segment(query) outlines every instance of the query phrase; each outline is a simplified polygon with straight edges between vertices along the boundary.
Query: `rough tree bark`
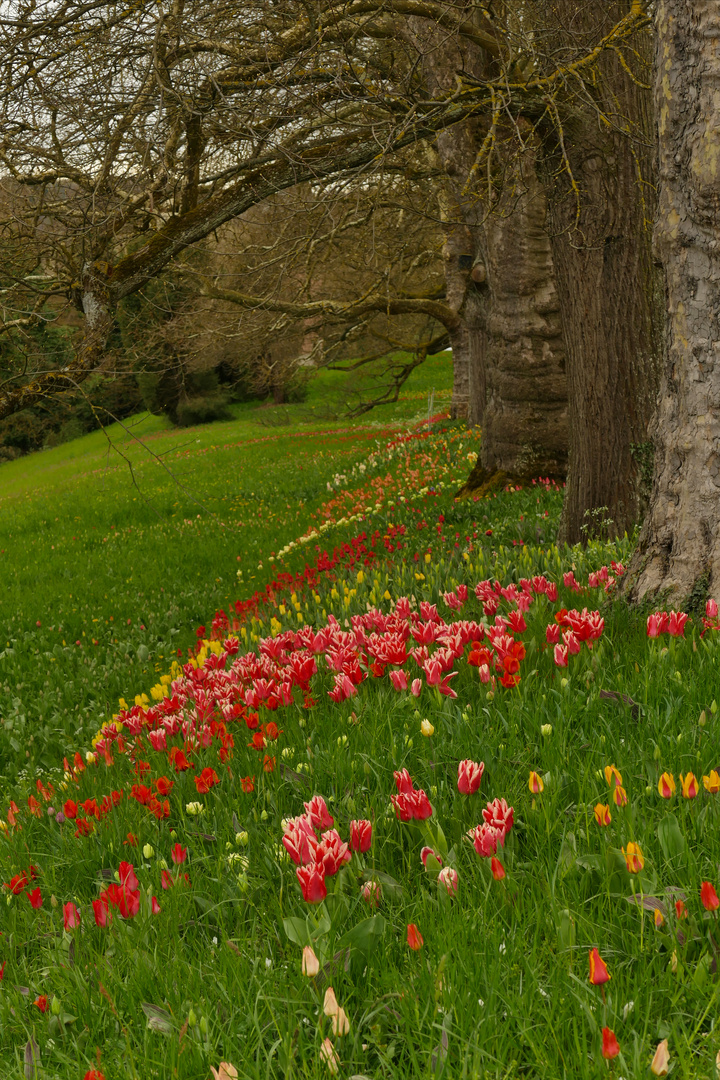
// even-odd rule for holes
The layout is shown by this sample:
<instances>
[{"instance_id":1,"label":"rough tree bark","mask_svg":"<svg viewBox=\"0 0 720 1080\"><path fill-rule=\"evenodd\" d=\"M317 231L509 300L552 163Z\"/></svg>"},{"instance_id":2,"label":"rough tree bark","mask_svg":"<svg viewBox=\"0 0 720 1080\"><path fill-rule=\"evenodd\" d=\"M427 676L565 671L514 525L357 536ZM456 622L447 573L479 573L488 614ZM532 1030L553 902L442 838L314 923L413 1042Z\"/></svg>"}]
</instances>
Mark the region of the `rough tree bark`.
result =
<instances>
[{"instance_id":1,"label":"rough tree bark","mask_svg":"<svg viewBox=\"0 0 720 1080\"><path fill-rule=\"evenodd\" d=\"M593 535L624 535L641 519L648 493L642 482L647 473L649 429L656 403L661 347L655 300L657 293L649 224L653 217L651 95L629 74L618 52L606 51L596 60L596 75L591 92L587 85L563 101L562 130L553 122L546 141L552 248L566 347L570 419L570 462L559 538L569 543L583 542ZM577 48L578 36L597 41L625 14L627 0L599 0L579 6L575 0L558 0L554 6L567 33L568 48ZM647 37L635 41L639 53L650 45Z\"/></svg>"},{"instance_id":2,"label":"rough tree bark","mask_svg":"<svg viewBox=\"0 0 720 1080\"><path fill-rule=\"evenodd\" d=\"M632 600L662 594L663 602L677 606L691 598L697 602L709 594L720 600L720 195L717 129L720 118L720 51L720 11L715 3L691 5L682 0L658 0L655 11L656 35L655 98L659 140L659 208L655 247L666 271L668 319L667 355L655 434L656 468L650 507L629 571L626 593Z\"/></svg>"},{"instance_id":3,"label":"rough tree bark","mask_svg":"<svg viewBox=\"0 0 720 1080\"><path fill-rule=\"evenodd\" d=\"M529 137L521 154L514 130L501 132L497 140L504 176L498 189L484 190L484 176L477 170L478 155L488 134L488 120L469 120L442 131L436 139L437 158L445 174L440 206L445 226L444 259L447 303L460 316L460 324L451 336L454 370L453 415L483 427L481 456L462 492L474 490L498 472L525 479L542 474L564 478L567 460L567 398L565 386L564 356L549 240L545 228L546 205L538 176L535 150ZM421 42L425 77L431 94L446 92L459 69L483 75L488 61L479 50L444 38L439 45L425 26L415 29L415 40Z\"/></svg>"},{"instance_id":4,"label":"rough tree bark","mask_svg":"<svg viewBox=\"0 0 720 1080\"><path fill-rule=\"evenodd\" d=\"M482 466L489 475L500 471L524 480L540 475L564 479L567 467L568 435L568 407L564 346L549 236L545 226L547 205L538 176L535 150L526 131L526 148L520 155L515 140L511 141L504 185L493 213L486 220L484 230L485 251L491 300L488 321L487 401L484 414Z\"/></svg>"}]
</instances>

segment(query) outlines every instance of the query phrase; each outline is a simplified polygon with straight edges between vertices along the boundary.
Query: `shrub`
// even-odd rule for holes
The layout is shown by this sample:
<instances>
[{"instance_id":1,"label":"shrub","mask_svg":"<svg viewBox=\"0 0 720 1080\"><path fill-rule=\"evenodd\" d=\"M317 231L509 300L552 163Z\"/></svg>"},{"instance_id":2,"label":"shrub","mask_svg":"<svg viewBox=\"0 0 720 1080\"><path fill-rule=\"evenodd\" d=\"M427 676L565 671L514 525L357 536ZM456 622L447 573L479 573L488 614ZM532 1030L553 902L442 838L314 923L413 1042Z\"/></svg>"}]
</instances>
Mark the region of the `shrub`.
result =
<instances>
[{"instance_id":1,"label":"shrub","mask_svg":"<svg viewBox=\"0 0 720 1080\"><path fill-rule=\"evenodd\" d=\"M227 399L219 395L205 397L201 396L186 399L177 405L177 422L179 426L186 427L230 419L232 415L228 408Z\"/></svg>"}]
</instances>

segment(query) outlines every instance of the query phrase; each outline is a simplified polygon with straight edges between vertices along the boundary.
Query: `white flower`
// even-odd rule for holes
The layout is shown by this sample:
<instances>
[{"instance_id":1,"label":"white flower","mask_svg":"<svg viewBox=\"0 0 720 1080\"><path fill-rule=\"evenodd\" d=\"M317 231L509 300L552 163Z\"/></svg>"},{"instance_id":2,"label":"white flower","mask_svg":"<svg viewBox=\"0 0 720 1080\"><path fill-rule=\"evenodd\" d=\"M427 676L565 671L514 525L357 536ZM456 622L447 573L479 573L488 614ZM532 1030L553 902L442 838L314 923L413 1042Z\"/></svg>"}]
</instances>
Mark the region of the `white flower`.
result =
<instances>
[{"instance_id":1,"label":"white flower","mask_svg":"<svg viewBox=\"0 0 720 1080\"><path fill-rule=\"evenodd\" d=\"M186 805L186 814L194 816L199 815L204 813L205 809L204 804L200 802L192 802L187 804Z\"/></svg>"}]
</instances>

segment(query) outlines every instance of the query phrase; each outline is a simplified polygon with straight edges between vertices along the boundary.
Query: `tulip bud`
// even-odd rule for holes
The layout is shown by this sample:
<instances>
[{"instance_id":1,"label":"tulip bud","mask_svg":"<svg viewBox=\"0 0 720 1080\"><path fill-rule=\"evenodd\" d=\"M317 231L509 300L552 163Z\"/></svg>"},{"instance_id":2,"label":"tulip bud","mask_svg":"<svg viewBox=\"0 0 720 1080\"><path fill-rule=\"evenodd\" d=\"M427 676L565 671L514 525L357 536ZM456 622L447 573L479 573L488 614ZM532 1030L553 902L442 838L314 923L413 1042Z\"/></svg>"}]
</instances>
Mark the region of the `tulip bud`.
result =
<instances>
[{"instance_id":1,"label":"tulip bud","mask_svg":"<svg viewBox=\"0 0 720 1080\"><path fill-rule=\"evenodd\" d=\"M53 996L51 1004L51 1011L54 1016L59 1016L62 1009L62 1005L60 1000L57 996Z\"/></svg>"},{"instance_id":2,"label":"tulip bud","mask_svg":"<svg viewBox=\"0 0 720 1080\"><path fill-rule=\"evenodd\" d=\"M188 1028L194 1028L197 1024L197 1018L193 1008L191 1007L188 1014L187 1021Z\"/></svg>"},{"instance_id":3,"label":"tulip bud","mask_svg":"<svg viewBox=\"0 0 720 1080\"><path fill-rule=\"evenodd\" d=\"M236 833L235 840L236 844L244 847L248 845L249 841L249 836L247 831L242 831Z\"/></svg>"},{"instance_id":4,"label":"tulip bud","mask_svg":"<svg viewBox=\"0 0 720 1080\"><path fill-rule=\"evenodd\" d=\"M208 1021L204 1014L199 1021L199 1029L203 1036L207 1036L209 1028Z\"/></svg>"},{"instance_id":5,"label":"tulip bud","mask_svg":"<svg viewBox=\"0 0 720 1080\"><path fill-rule=\"evenodd\" d=\"M653 753L653 757L656 762L659 762L661 759L661 752L660 748L656 743Z\"/></svg>"},{"instance_id":6,"label":"tulip bud","mask_svg":"<svg viewBox=\"0 0 720 1080\"><path fill-rule=\"evenodd\" d=\"M260 815L260 820L264 822L268 820L268 815L267 811L263 809Z\"/></svg>"},{"instance_id":7,"label":"tulip bud","mask_svg":"<svg viewBox=\"0 0 720 1080\"><path fill-rule=\"evenodd\" d=\"M151 859L154 855L154 848L148 843L143 846L143 856L147 859Z\"/></svg>"},{"instance_id":8,"label":"tulip bud","mask_svg":"<svg viewBox=\"0 0 720 1080\"><path fill-rule=\"evenodd\" d=\"M706 716L706 711L702 709L699 719L699 726L704 727L707 721Z\"/></svg>"},{"instance_id":9,"label":"tulip bud","mask_svg":"<svg viewBox=\"0 0 720 1080\"><path fill-rule=\"evenodd\" d=\"M714 699L711 704L710 707L710 711L714 716L717 712L718 707L715 699Z\"/></svg>"}]
</instances>

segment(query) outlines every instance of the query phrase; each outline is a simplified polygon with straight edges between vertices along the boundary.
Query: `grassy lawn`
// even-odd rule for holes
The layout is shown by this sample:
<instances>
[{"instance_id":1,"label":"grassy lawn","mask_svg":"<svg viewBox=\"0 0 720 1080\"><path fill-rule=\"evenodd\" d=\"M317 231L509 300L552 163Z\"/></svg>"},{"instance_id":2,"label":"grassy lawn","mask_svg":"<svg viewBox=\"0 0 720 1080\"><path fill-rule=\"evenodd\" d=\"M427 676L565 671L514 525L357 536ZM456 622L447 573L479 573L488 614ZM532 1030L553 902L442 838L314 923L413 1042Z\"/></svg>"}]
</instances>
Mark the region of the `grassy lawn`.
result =
<instances>
[{"instance_id":1,"label":"grassy lawn","mask_svg":"<svg viewBox=\"0 0 720 1080\"><path fill-rule=\"evenodd\" d=\"M717 1078L719 823L717 634L696 615L648 639L645 618L612 598L630 542L563 550L553 543L563 493L540 484L457 505L452 496L479 447L479 434L448 423L418 424L433 388L440 405L448 400L447 366L438 360L419 372L400 405L352 424L311 420L312 397L275 427L263 421L269 410L240 410L232 422L175 433L151 417L111 436L134 467L105 452L102 433L0 467L0 762L0 854L5 898L0 919L0 1075L71 1079L257 1077L638 1078L664 1074L655 1051L666 1039L673 1077Z\"/></svg>"}]
</instances>

